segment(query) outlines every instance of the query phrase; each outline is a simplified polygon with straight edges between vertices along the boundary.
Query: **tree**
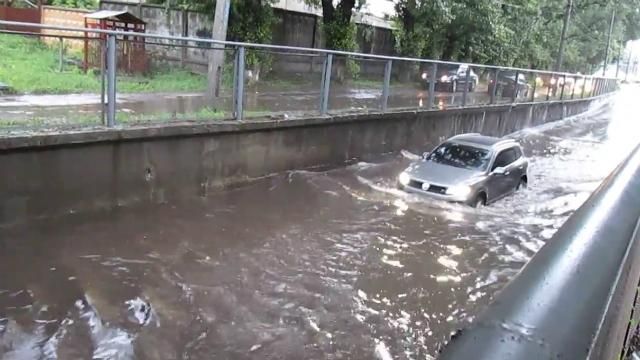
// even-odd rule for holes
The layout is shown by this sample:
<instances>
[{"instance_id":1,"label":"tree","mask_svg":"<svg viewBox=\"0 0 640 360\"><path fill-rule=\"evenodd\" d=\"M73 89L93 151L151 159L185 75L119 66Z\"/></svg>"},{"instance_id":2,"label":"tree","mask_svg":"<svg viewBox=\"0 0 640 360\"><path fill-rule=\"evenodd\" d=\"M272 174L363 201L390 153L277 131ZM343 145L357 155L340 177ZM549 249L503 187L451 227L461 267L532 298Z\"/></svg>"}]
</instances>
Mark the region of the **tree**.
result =
<instances>
[{"instance_id":1,"label":"tree","mask_svg":"<svg viewBox=\"0 0 640 360\"><path fill-rule=\"evenodd\" d=\"M356 26L351 22L353 10L359 9L365 4L365 0L337 0L334 5L334 0L305 0L306 3L317 7L321 7L323 16L322 23L322 27L325 40L325 47L328 49L350 51L355 51L357 47L356 40ZM338 81L344 81L346 69L350 75L355 76L359 69L358 65L352 61L345 61L345 59L336 59L335 65L336 71L336 77Z\"/></svg>"},{"instance_id":2,"label":"tree","mask_svg":"<svg viewBox=\"0 0 640 360\"><path fill-rule=\"evenodd\" d=\"M396 48L401 55L510 66L540 68L551 68L557 54L564 12L565 1L551 0L507 0L503 1L481 0L399 0L396 4ZM617 54L617 50L628 40L640 36L640 0L574 0L571 22L566 39L565 60L563 70L586 71L600 64L603 60L606 47L606 36L612 10L616 9L618 21L614 24L612 40L612 53Z\"/></svg>"},{"instance_id":3,"label":"tree","mask_svg":"<svg viewBox=\"0 0 640 360\"><path fill-rule=\"evenodd\" d=\"M271 43L272 29L275 18L271 6L275 0L231 0L229 15L229 20L227 34L227 40L243 42L262 43ZM246 54L246 65L251 71L251 80L255 81L259 80L260 74L269 69L271 62L271 57L266 53L249 50ZM169 7L174 6L185 9L213 14L215 5L215 0L152 0L157 4L163 4Z\"/></svg>"}]
</instances>

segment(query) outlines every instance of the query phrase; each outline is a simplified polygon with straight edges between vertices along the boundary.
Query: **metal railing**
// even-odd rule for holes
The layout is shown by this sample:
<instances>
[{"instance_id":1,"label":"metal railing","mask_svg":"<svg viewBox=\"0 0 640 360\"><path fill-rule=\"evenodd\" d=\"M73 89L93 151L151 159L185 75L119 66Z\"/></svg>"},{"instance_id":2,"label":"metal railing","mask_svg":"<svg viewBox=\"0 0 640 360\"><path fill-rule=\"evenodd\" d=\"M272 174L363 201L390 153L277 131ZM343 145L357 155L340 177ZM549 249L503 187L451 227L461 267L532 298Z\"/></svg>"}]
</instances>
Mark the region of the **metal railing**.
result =
<instances>
[{"instance_id":1,"label":"metal railing","mask_svg":"<svg viewBox=\"0 0 640 360\"><path fill-rule=\"evenodd\" d=\"M380 95L375 111L385 112L390 111L390 99L393 95L392 76L395 68L410 64L418 69L415 74L410 74L414 81L424 85L426 92L426 105L420 99L420 107L427 110L448 107L441 99L450 99L453 106L460 107L506 103L545 101L556 100L565 101L595 97L614 91L617 85L616 79L597 76L457 62L359 53L321 49L215 40L189 37L167 36L148 33L135 33L136 37L143 38L147 41L160 40L184 47L194 44L208 46L207 50L218 51L234 51L233 72L232 107L233 120L245 119L246 87L246 50L274 52L295 56L310 56L323 58L317 113L324 116L330 113L330 101L335 69L339 63L342 67L346 61L374 61L382 63L384 70L381 78ZM74 33L97 34L105 38L101 74L101 80L104 88L101 103L104 112L103 120L108 127L116 125L118 79L116 75L118 67L116 52L119 43L132 33L116 31L0 21L0 33L21 34L16 28L48 30ZM475 92L475 86L480 85L481 79L485 80L487 91L482 93ZM455 72L455 80L446 82L440 76L444 72L446 77ZM448 86L448 98L438 91ZM66 37L64 35L54 35L46 34L42 36ZM2 27L11 27L12 31L4 31ZM463 86L461 92L455 86ZM482 73L480 77L476 72Z\"/></svg>"},{"instance_id":2,"label":"metal railing","mask_svg":"<svg viewBox=\"0 0 640 360\"><path fill-rule=\"evenodd\" d=\"M522 359L629 359L629 343L637 328L640 309L636 309L640 273L640 146L638 146L625 161L616 168L584 204L577 210L513 280L499 293L487 310L467 328L458 333L444 349L439 359L470 359L477 360Z\"/></svg>"}]
</instances>

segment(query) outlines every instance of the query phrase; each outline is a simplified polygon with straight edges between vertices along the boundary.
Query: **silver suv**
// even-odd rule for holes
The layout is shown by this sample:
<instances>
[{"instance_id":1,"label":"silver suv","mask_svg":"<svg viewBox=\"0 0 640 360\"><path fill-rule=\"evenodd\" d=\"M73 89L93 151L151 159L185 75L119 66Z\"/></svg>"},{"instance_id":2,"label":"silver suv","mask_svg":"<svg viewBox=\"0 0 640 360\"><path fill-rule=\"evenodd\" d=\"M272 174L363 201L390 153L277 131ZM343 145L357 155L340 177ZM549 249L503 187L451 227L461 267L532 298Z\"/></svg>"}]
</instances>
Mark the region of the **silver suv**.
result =
<instances>
[{"instance_id":1,"label":"silver suv","mask_svg":"<svg viewBox=\"0 0 640 360\"><path fill-rule=\"evenodd\" d=\"M399 186L405 191L423 194L434 198L448 201L465 203L475 207L482 206L498 200L514 191L527 186L528 179L527 175L528 163L519 144L514 140L484 136L479 134L463 134L451 138L438 146L431 153L425 153L422 159L413 163L398 176Z\"/></svg>"}]
</instances>

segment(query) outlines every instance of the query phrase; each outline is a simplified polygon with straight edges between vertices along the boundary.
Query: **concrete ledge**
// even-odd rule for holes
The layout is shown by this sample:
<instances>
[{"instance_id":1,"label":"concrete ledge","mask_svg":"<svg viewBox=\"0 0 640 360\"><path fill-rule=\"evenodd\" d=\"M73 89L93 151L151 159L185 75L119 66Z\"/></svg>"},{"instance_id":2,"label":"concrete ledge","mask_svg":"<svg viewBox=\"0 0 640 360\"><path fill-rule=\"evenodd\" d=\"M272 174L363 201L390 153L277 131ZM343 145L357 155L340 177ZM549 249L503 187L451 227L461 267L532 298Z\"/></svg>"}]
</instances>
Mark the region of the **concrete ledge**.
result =
<instances>
[{"instance_id":1,"label":"concrete ledge","mask_svg":"<svg viewBox=\"0 0 640 360\"><path fill-rule=\"evenodd\" d=\"M439 111L402 111L386 113L355 114L294 120L171 124L131 128L98 130L44 135L0 138L0 226L28 222L34 219L62 216L73 213L141 204L166 203L186 197L204 196L225 186L242 183L283 171L323 166L336 166L358 159L366 159L403 149L419 153L456 134L474 132L498 136L584 112L599 98L559 102L510 104Z\"/></svg>"}]
</instances>

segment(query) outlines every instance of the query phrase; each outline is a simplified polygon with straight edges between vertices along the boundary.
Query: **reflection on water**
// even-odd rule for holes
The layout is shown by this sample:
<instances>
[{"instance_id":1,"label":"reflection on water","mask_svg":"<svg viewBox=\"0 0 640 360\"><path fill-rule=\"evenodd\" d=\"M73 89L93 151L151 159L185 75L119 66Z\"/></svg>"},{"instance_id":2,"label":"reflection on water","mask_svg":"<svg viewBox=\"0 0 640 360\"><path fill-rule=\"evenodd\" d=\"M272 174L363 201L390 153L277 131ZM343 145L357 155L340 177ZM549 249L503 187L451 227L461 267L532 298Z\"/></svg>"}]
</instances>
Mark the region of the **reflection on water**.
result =
<instances>
[{"instance_id":1,"label":"reflection on water","mask_svg":"<svg viewBox=\"0 0 640 360\"><path fill-rule=\"evenodd\" d=\"M515 134L531 158L530 188L482 210L429 201L395 190L395 175L417 156L408 152L327 172L296 171L258 181L245 187L206 198L145 209L124 209L106 216L70 218L60 222L3 230L0 236L0 353L3 359L64 358L166 359L171 358L210 359L371 359L430 359L455 330L467 324L490 300L493 295L527 262L638 140L629 116L634 94L622 93L612 111L596 111L588 117L580 117Z\"/></svg>"}]
</instances>

